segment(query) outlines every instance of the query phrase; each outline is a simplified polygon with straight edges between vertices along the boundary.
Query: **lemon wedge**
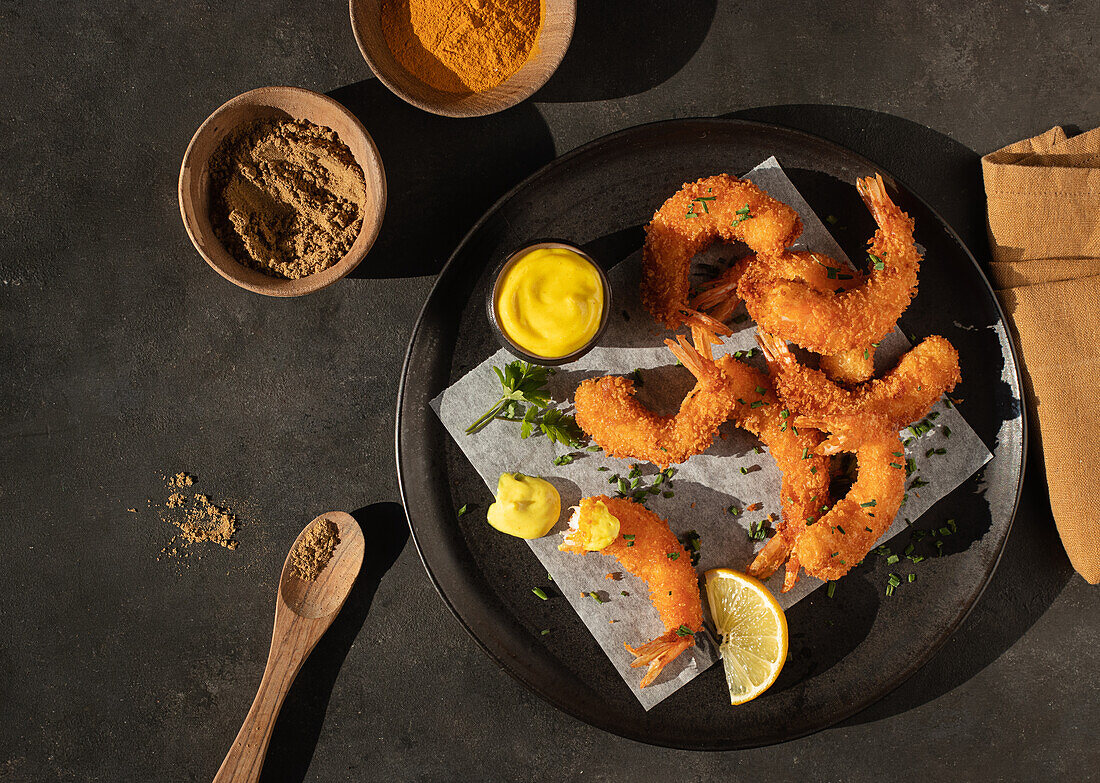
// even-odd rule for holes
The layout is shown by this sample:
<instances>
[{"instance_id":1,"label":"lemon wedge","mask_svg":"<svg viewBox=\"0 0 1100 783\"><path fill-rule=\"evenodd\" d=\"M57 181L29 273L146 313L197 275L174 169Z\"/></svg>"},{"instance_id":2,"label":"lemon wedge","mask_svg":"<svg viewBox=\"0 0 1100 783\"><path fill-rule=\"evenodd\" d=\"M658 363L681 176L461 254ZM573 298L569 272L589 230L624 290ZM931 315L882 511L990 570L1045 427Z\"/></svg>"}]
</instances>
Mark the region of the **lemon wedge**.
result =
<instances>
[{"instance_id":1,"label":"lemon wedge","mask_svg":"<svg viewBox=\"0 0 1100 783\"><path fill-rule=\"evenodd\" d=\"M788 648L788 631L784 612L775 598L761 582L754 578L730 569L720 568L707 571L705 575L706 593L711 613L721 639L720 649L732 704L739 705L756 698L775 682L786 660Z\"/></svg>"}]
</instances>

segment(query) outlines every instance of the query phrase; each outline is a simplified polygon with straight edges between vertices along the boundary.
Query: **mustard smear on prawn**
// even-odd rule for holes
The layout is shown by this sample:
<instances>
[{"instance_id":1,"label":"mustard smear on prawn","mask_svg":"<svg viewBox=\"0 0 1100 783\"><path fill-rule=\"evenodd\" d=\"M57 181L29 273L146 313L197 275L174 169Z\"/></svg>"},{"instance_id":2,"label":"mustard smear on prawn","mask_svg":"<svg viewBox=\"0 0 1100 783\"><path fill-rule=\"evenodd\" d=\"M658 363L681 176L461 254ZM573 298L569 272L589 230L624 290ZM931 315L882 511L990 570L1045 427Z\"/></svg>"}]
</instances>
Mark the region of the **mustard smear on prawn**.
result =
<instances>
[{"instance_id":1,"label":"mustard smear on prawn","mask_svg":"<svg viewBox=\"0 0 1100 783\"><path fill-rule=\"evenodd\" d=\"M597 496L582 499L574 514L575 527L567 534L559 550L586 555L606 521L604 513L616 519L619 525L618 535L598 552L614 557L626 571L645 581L650 591L650 600L664 624L665 633L638 647L625 646L635 657L631 667L647 667L640 687L649 686L667 664L695 643L695 634L702 630L703 619L698 577L689 554L670 529L667 522L644 506L625 499Z\"/></svg>"}]
</instances>

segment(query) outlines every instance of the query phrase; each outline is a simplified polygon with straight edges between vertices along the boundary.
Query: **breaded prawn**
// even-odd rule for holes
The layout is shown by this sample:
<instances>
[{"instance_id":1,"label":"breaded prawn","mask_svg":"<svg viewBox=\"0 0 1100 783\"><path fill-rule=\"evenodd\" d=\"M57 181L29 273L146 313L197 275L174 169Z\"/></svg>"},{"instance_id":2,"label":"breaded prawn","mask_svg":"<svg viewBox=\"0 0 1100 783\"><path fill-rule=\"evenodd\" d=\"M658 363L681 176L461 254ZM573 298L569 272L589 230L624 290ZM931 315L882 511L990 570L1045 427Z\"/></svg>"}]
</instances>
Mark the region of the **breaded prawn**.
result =
<instances>
[{"instance_id":1,"label":"breaded prawn","mask_svg":"<svg viewBox=\"0 0 1100 783\"><path fill-rule=\"evenodd\" d=\"M702 630L703 619L698 577L690 555L670 529L667 521L642 505L625 499L596 496L582 499L570 522L571 527L559 549L585 555L591 540L591 526L598 517L596 509L600 503L618 520L619 534L610 544L598 550L600 554L613 556L626 571L645 581L650 591L650 602L657 611L666 631L654 639L637 647L625 646L635 657L631 667L648 667L640 686L649 686L666 665L695 643L695 634Z\"/></svg>"},{"instance_id":2,"label":"breaded prawn","mask_svg":"<svg viewBox=\"0 0 1100 783\"><path fill-rule=\"evenodd\" d=\"M951 391L961 379L958 352L947 339L937 335L929 336L901 357L896 366L879 378L852 389L844 388L830 380L823 372L806 367L798 362L784 341L775 336L760 332L757 338L773 370L774 381L781 395L790 408L802 414L820 418L840 414L864 414L882 416L897 430L923 417L944 394Z\"/></svg>"},{"instance_id":3,"label":"breaded prawn","mask_svg":"<svg viewBox=\"0 0 1100 783\"><path fill-rule=\"evenodd\" d=\"M881 176L857 180L857 188L879 227L870 243L871 269L862 283L839 293L824 292L803 281L782 278L774 269L781 267L781 259L762 258L763 262L750 265L738 282L738 293L760 329L790 340L807 349L823 354L860 349L879 340L892 329L916 293L920 256L913 239L913 222L888 196Z\"/></svg>"},{"instance_id":4,"label":"breaded prawn","mask_svg":"<svg viewBox=\"0 0 1100 783\"><path fill-rule=\"evenodd\" d=\"M757 253L778 254L795 241L803 228L796 210L770 196L750 181L723 173L686 184L659 208L646 228L646 237L643 249L641 295L643 303L656 320L672 330L686 323L724 329L718 322L689 308L689 271L693 257L717 241L742 241Z\"/></svg>"}]
</instances>

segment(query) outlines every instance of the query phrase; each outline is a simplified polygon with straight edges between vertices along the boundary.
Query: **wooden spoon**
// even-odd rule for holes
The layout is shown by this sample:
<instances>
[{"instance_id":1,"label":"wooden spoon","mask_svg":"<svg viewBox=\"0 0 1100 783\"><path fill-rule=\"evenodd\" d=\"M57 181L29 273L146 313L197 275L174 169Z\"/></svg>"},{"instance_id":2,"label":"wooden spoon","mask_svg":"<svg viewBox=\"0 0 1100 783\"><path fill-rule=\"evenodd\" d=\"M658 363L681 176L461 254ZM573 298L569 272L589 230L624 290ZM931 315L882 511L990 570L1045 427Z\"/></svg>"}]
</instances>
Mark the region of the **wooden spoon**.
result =
<instances>
[{"instance_id":1,"label":"wooden spoon","mask_svg":"<svg viewBox=\"0 0 1100 783\"><path fill-rule=\"evenodd\" d=\"M274 628L268 660L256 697L233 744L214 779L214 783L242 783L259 778L275 721L290 686L305 660L342 608L363 564L365 544L362 530L351 515L343 512L329 512L318 517L298 535L291 553L314 522L326 518L339 527L339 542L327 564L314 581L304 581L291 568L291 554L287 558L282 571L276 605Z\"/></svg>"}]
</instances>

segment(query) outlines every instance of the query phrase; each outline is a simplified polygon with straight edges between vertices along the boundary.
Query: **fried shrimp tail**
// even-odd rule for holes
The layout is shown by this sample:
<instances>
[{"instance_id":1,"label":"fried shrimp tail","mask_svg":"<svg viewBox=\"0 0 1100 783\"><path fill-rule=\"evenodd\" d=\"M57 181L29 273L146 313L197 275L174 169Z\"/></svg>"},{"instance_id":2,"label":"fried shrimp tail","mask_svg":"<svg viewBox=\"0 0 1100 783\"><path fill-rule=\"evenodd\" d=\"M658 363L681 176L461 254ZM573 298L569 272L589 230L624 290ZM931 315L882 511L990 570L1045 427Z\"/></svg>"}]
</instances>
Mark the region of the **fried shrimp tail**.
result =
<instances>
[{"instance_id":1,"label":"fried shrimp tail","mask_svg":"<svg viewBox=\"0 0 1100 783\"><path fill-rule=\"evenodd\" d=\"M643 303L656 320L672 330L681 326L697 313L688 307L690 295L689 271L693 257L717 241L743 241L755 252L778 253L795 241L803 227L796 211L770 196L750 181L723 174L686 184L657 210L647 228L643 250L641 295Z\"/></svg>"},{"instance_id":2,"label":"fried shrimp tail","mask_svg":"<svg viewBox=\"0 0 1100 783\"><path fill-rule=\"evenodd\" d=\"M697 574L687 551L672 532L667 522L644 506L625 499L596 496L582 499L570 522L572 529L558 549L587 555L586 544L598 535L592 529L606 512L618 521L618 534L611 543L597 550L602 554L613 556L626 571L645 581L650 591L650 601L664 625L665 632L654 639L635 647L624 645L635 658L630 666L647 668L640 687L649 686L668 664L695 643L695 634L702 630L703 618Z\"/></svg>"},{"instance_id":3,"label":"fried shrimp tail","mask_svg":"<svg viewBox=\"0 0 1100 783\"><path fill-rule=\"evenodd\" d=\"M776 271L785 261L781 258L762 257L763 263L752 264L740 278L737 291L759 327L821 354L830 354L859 349L879 340L891 330L916 293L920 257L913 238L913 221L893 203L887 194L881 176L857 180L857 189L879 227L870 243L871 269L860 283L834 293L819 290L803 280L785 279ZM842 272L835 269L832 273L839 279ZM782 250L779 257L790 253Z\"/></svg>"}]
</instances>

